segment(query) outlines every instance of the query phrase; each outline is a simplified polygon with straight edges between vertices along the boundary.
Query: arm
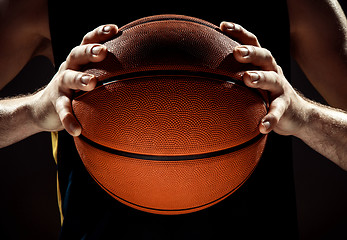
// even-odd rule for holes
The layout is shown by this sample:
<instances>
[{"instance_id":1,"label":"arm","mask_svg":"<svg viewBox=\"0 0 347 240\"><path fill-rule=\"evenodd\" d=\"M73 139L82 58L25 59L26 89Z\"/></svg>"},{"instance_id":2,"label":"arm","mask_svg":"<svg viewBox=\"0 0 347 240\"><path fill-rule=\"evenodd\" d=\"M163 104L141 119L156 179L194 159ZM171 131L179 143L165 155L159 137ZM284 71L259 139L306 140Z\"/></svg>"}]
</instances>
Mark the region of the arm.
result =
<instances>
[{"instance_id":1,"label":"arm","mask_svg":"<svg viewBox=\"0 0 347 240\"><path fill-rule=\"evenodd\" d=\"M277 133L283 135L292 135L299 138L312 148L345 170L347 170L347 113L341 110L319 104L305 98L296 92L291 86L280 69L269 72L255 71L245 73L243 78L247 86L255 88L259 88L270 91L271 101L269 112L263 119L259 128L261 132L265 134L273 130ZM246 61L254 62L256 58L261 58L265 61L271 58L271 54L267 51L263 53L261 49L255 48ZM263 54L269 57L259 57ZM240 56L237 50L235 55Z\"/></svg>"},{"instance_id":2,"label":"arm","mask_svg":"<svg viewBox=\"0 0 347 240\"><path fill-rule=\"evenodd\" d=\"M46 0L28 0L12 1L0 1L0 90L15 77L30 60L32 58L37 55L43 55L52 60L52 52L50 46L50 37L48 23L47 5ZM0 147L4 146L24 138L34 133L38 130L33 121L32 117L33 99L32 95L26 97L1 100L0 107Z\"/></svg>"},{"instance_id":3,"label":"arm","mask_svg":"<svg viewBox=\"0 0 347 240\"><path fill-rule=\"evenodd\" d=\"M321 154L326 157L345 170L347 170L347 113L340 110L321 105L306 99L307 104L306 105L307 107L305 119L305 123L301 130L294 135L301 139L302 139L306 144L317 151Z\"/></svg>"},{"instance_id":4,"label":"arm","mask_svg":"<svg viewBox=\"0 0 347 240\"><path fill-rule=\"evenodd\" d=\"M291 48L292 54L309 80L313 85L327 101L329 105L347 110L347 83L346 79L347 73L347 21L342 9L337 0L287 0L289 12L291 41Z\"/></svg>"},{"instance_id":5,"label":"arm","mask_svg":"<svg viewBox=\"0 0 347 240\"><path fill-rule=\"evenodd\" d=\"M51 81L45 88L33 94L27 96L0 100L0 148L7 146L38 132L45 131L57 131L65 128L70 134L76 136L80 134L81 128L78 122L75 118L72 112L71 101L72 94L74 90L90 91L96 86L97 79L92 75L79 72L80 67L90 62L97 62L101 61L106 57L107 51L105 46L98 44L91 44L94 42L106 41L117 33L117 27L114 25L107 25L107 28L101 26L87 34L84 38L81 45L74 48Z\"/></svg>"},{"instance_id":6,"label":"arm","mask_svg":"<svg viewBox=\"0 0 347 240\"><path fill-rule=\"evenodd\" d=\"M32 115L34 104L33 96L28 96L15 99L0 100L0 148L11 144L27 137L34 134L40 131L36 125Z\"/></svg>"},{"instance_id":7,"label":"arm","mask_svg":"<svg viewBox=\"0 0 347 240\"><path fill-rule=\"evenodd\" d=\"M237 24L222 23L221 28L226 34L243 42L246 42L252 45L245 45L235 48L234 52L234 56L236 60L242 63L250 63L261 68L261 70L247 71L243 74L243 79L246 85L253 88L258 88L269 91L271 101L268 113L262 120L259 126L260 132L266 134L273 130L277 133L283 135L292 135L298 137L306 143L312 148L332 161L345 170L347 170L347 113L341 110L335 109L315 103L303 97L295 91L286 79L282 71L269 51L263 48L261 48L255 36Z\"/></svg>"}]
</instances>

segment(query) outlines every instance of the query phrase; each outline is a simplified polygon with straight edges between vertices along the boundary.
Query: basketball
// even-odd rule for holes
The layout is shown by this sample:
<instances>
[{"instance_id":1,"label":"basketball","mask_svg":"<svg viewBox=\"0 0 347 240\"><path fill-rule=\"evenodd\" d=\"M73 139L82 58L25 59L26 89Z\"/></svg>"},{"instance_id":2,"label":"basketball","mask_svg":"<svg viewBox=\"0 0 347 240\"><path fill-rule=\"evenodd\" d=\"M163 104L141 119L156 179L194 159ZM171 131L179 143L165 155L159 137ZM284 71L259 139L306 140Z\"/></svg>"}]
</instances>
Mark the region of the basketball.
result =
<instances>
[{"instance_id":1,"label":"basketball","mask_svg":"<svg viewBox=\"0 0 347 240\"><path fill-rule=\"evenodd\" d=\"M140 19L121 27L116 37L105 43L109 51L106 59L101 62L88 64L83 71L95 75L98 79L97 87L93 91L76 93L72 102L73 111L82 127L82 134L74 139L76 147L86 169L94 179L106 192L119 201L136 209L157 214L183 214L198 211L214 205L232 194L248 179L256 167L263 152L267 137L259 132L258 127L262 118L266 115L268 102L264 93L247 87L242 82L242 71L257 69L253 66L239 63L233 58L233 49L239 44L221 32L218 27L204 20L180 15L158 15Z\"/></svg>"}]
</instances>

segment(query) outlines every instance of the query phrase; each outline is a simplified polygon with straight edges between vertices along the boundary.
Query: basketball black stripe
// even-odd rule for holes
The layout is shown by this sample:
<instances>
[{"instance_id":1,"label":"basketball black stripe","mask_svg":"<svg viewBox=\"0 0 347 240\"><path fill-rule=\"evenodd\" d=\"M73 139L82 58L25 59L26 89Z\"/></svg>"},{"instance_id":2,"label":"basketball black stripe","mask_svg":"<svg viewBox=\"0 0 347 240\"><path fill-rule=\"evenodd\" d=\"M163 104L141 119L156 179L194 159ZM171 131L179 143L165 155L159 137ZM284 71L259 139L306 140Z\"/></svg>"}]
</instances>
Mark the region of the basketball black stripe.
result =
<instances>
[{"instance_id":1,"label":"basketball black stripe","mask_svg":"<svg viewBox=\"0 0 347 240\"><path fill-rule=\"evenodd\" d=\"M147 71L142 71L123 74L112 77L98 82L96 88L119 81L130 80L134 80L134 78L146 77L151 76L191 76L212 79L216 81L223 81L238 85L247 88L251 91L257 94L263 101L265 106L267 107L266 101L260 92L256 89L247 87L244 82L238 79L225 75L218 74L210 72L198 72L186 70L151 70ZM74 92L74 97L75 99L89 92L82 91Z\"/></svg>"},{"instance_id":2,"label":"basketball black stripe","mask_svg":"<svg viewBox=\"0 0 347 240\"><path fill-rule=\"evenodd\" d=\"M154 155L140 154L123 151L110 148L97 143L82 135L79 136L80 139L93 147L98 149L115 155L132 158L145 160L162 161L180 161L200 159L209 158L223 155L231 153L247 147L257 142L267 135L259 134L253 138L248 141L236 146L231 147L226 149L207 153L201 154L186 155L176 156L162 156Z\"/></svg>"}]
</instances>

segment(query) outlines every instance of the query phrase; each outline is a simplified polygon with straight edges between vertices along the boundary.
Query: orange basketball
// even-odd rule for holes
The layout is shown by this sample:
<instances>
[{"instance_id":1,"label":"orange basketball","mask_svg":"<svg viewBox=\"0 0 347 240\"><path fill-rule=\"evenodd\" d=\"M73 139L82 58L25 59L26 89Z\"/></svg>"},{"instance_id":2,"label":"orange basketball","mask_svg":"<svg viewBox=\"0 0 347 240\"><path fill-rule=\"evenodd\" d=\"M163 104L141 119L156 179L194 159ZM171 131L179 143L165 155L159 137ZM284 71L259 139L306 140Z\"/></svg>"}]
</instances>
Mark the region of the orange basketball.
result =
<instances>
[{"instance_id":1,"label":"orange basketball","mask_svg":"<svg viewBox=\"0 0 347 240\"><path fill-rule=\"evenodd\" d=\"M109 51L105 60L99 63L90 63L84 71L96 75L99 81L97 86L92 92L81 92L73 99L73 110L83 129L80 137L75 138L76 147L87 170L99 185L113 197L123 203L137 209L158 214L181 214L197 211L208 207L226 198L244 183L256 167L264 148L266 136L259 133L258 125L267 111L267 104L264 96L259 91L243 86L239 72L253 67L238 63L233 57L233 50L237 43L222 33L217 26L200 19L178 15L158 15L137 20L122 27L115 39L105 43Z\"/></svg>"}]
</instances>

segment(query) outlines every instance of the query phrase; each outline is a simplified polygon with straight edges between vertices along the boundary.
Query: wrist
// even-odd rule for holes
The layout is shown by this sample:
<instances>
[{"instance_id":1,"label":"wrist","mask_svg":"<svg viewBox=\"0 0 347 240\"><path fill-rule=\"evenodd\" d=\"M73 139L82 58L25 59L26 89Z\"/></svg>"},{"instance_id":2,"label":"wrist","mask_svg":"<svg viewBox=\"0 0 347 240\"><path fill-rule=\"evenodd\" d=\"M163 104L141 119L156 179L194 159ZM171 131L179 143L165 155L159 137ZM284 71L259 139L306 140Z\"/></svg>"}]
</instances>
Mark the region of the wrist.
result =
<instances>
[{"instance_id":1,"label":"wrist","mask_svg":"<svg viewBox=\"0 0 347 240\"><path fill-rule=\"evenodd\" d=\"M347 170L347 165L346 158L347 154L346 150L347 138L347 116L346 112L316 103L308 100L306 115L306 122L296 136L306 143L310 147L329 159L345 170Z\"/></svg>"},{"instance_id":2,"label":"wrist","mask_svg":"<svg viewBox=\"0 0 347 240\"><path fill-rule=\"evenodd\" d=\"M48 90L47 92L47 87L37 92L33 95L31 100L30 103L30 107L34 124L38 131L57 131L62 130L61 123L58 116L54 106L50 98L51 96L50 92Z\"/></svg>"},{"instance_id":3,"label":"wrist","mask_svg":"<svg viewBox=\"0 0 347 240\"><path fill-rule=\"evenodd\" d=\"M303 104L302 117L302 124L300 130L293 136L295 136L305 141L312 137L317 133L321 131L324 126L324 116L325 112L328 108L327 107L303 97L303 102L304 100L305 104Z\"/></svg>"},{"instance_id":4,"label":"wrist","mask_svg":"<svg viewBox=\"0 0 347 240\"><path fill-rule=\"evenodd\" d=\"M2 100L0 104L0 148L10 145L38 132L40 128L36 127L35 121L33 117L33 95L28 96L17 98L11 98L6 100Z\"/></svg>"},{"instance_id":5,"label":"wrist","mask_svg":"<svg viewBox=\"0 0 347 240\"><path fill-rule=\"evenodd\" d=\"M308 99L301 95L300 93L296 92L297 96L296 107L295 113L296 125L297 126L296 130L292 135L298 138L303 139L307 136L307 132L312 128L312 124L317 114L318 114L314 104Z\"/></svg>"},{"instance_id":6,"label":"wrist","mask_svg":"<svg viewBox=\"0 0 347 240\"><path fill-rule=\"evenodd\" d=\"M37 133L42 131L37 122L37 120L35 116L36 109L38 105L37 96L36 98L35 94L27 96L21 100L22 103L18 106L19 110L19 111L23 113L20 118L23 124L23 128L25 125L25 127L30 135Z\"/></svg>"}]
</instances>

